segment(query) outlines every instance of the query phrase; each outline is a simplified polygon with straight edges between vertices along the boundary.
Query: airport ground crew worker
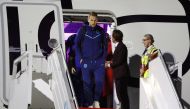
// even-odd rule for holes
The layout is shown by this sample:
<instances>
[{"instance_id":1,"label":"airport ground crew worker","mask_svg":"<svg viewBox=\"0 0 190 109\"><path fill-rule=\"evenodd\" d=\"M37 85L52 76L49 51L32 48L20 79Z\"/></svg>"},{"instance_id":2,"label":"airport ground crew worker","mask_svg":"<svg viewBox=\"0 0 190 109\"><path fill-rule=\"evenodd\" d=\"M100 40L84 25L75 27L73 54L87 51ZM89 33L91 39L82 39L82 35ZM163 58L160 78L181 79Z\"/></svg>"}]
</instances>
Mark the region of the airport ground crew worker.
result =
<instances>
[{"instance_id":1,"label":"airport ground crew worker","mask_svg":"<svg viewBox=\"0 0 190 109\"><path fill-rule=\"evenodd\" d=\"M148 78L150 74L149 75L148 67L149 61L150 61L156 57L157 57L158 53L158 52L157 48L153 45L154 41L154 39L152 35L150 34L145 34L143 39L143 43L145 47L145 49L142 55L141 60L141 64L140 73L141 77Z\"/></svg>"}]
</instances>

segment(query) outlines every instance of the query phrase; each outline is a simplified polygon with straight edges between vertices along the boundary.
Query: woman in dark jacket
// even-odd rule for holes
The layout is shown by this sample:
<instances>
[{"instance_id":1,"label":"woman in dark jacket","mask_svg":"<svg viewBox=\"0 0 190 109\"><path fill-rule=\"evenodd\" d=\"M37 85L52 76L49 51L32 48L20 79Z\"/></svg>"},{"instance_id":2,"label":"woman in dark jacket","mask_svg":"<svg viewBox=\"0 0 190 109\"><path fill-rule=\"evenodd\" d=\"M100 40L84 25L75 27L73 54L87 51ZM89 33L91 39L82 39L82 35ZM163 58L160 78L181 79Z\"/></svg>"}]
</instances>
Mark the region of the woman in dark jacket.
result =
<instances>
[{"instance_id":1,"label":"woman in dark jacket","mask_svg":"<svg viewBox=\"0 0 190 109\"><path fill-rule=\"evenodd\" d=\"M113 55L112 61L107 61L105 65L107 67L111 67L113 69L113 73L114 81L116 86L116 90L117 96L121 104L121 109L129 109L130 106L129 105L128 93L127 89L128 85L129 69L127 62L128 52L127 47L123 44L122 39L123 41L123 33L119 30L114 30L112 34L112 41L115 47L115 49Z\"/></svg>"}]
</instances>

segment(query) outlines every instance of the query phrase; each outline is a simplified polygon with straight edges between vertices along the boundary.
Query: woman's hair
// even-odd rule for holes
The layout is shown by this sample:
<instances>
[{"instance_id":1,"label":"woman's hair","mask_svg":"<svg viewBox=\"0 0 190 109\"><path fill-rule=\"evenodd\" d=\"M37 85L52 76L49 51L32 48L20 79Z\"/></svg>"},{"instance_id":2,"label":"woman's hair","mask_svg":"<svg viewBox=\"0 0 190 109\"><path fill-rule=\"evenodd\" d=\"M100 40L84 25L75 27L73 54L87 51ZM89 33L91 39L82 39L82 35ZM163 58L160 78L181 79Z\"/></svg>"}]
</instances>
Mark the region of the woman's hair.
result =
<instances>
[{"instance_id":1,"label":"woman's hair","mask_svg":"<svg viewBox=\"0 0 190 109\"><path fill-rule=\"evenodd\" d=\"M114 41L121 42L122 42L123 38L123 34L120 30L115 29L114 31L113 29L112 37L116 40Z\"/></svg>"}]
</instances>

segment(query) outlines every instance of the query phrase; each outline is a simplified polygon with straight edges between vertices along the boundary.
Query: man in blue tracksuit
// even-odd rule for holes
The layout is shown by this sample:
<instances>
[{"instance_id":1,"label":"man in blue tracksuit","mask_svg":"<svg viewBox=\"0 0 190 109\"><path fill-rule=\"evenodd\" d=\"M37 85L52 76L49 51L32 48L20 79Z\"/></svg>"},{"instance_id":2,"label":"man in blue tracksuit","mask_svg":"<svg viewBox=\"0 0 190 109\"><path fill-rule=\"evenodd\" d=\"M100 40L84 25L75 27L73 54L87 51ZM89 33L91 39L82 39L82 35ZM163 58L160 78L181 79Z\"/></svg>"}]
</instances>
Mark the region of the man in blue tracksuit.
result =
<instances>
[{"instance_id":1,"label":"man in blue tracksuit","mask_svg":"<svg viewBox=\"0 0 190 109\"><path fill-rule=\"evenodd\" d=\"M97 25L97 13L93 12L91 12L88 17L88 25L85 25L79 29L75 42L76 44L76 54L79 58L80 63L82 72L83 81L85 105L90 108L100 108L99 101L100 97L102 93L103 87L104 82L105 70L104 66L107 49L107 42L103 28Z\"/></svg>"}]
</instances>

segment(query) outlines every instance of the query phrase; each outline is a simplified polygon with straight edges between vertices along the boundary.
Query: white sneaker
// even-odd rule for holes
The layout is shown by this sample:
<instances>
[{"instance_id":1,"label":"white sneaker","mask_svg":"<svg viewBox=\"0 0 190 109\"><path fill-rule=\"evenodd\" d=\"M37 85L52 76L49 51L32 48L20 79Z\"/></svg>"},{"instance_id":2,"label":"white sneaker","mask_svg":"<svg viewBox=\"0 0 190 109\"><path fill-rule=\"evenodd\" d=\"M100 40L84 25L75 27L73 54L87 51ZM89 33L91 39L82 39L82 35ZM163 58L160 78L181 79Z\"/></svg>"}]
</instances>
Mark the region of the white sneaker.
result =
<instances>
[{"instance_id":1,"label":"white sneaker","mask_svg":"<svg viewBox=\"0 0 190 109\"><path fill-rule=\"evenodd\" d=\"M100 108L100 105L98 101L94 101L93 105L95 109L96 108Z\"/></svg>"},{"instance_id":2,"label":"white sneaker","mask_svg":"<svg viewBox=\"0 0 190 109\"><path fill-rule=\"evenodd\" d=\"M88 106L88 108L93 108L92 104L91 106Z\"/></svg>"},{"instance_id":3,"label":"white sneaker","mask_svg":"<svg viewBox=\"0 0 190 109\"><path fill-rule=\"evenodd\" d=\"M116 109L121 109L121 103L117 104L116 105Z\"/></svg>"}]
</instances>

